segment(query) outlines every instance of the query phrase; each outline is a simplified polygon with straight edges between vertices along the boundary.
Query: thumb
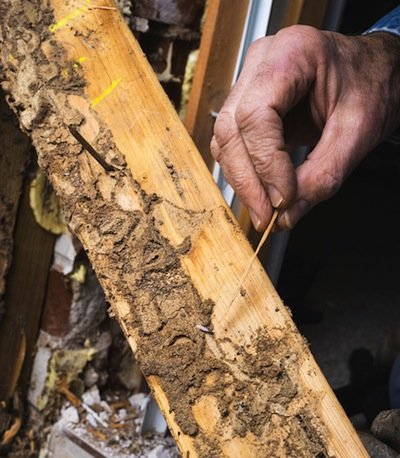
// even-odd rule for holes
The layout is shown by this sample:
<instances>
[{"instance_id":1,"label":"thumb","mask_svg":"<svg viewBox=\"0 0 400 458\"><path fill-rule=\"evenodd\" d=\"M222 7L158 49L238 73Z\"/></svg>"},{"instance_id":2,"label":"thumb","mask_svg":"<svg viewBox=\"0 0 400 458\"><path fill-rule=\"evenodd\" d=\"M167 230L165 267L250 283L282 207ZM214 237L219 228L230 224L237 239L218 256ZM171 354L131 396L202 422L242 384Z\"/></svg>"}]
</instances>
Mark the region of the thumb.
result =
<instances>
[{"instance_id":1,"label":"thumb","mask_svg":"<svg viewBox=\"0 0 400 458\"><path fill-rule=\"evenodd\" d=\"M297 185L297 194L294 203L279 217L278 224L282 229L293 228L300 218L318 203L332 197L339 189L347 177L361 160L367 151L362 136L357 133L362 131L358 125L357 117L353 116L347 120L342 116L336 115L327 122L320 140L302 165L296 169Z\"/></svg>"}]
</instances>

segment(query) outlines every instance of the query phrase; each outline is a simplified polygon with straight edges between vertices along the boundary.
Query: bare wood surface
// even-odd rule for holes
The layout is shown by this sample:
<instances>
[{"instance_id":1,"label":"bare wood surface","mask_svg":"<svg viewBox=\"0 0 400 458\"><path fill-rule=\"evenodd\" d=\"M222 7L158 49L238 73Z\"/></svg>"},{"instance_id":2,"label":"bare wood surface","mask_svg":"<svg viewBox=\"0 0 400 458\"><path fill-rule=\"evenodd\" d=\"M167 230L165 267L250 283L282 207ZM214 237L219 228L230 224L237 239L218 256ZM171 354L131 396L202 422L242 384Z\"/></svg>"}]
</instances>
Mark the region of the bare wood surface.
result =
<instances>
[{"instance_id":1,"label":"bare wood surface","mask_svg":"<svg viewBox=\"0 0 400 458\"><path fill-rule=\"evenodd\" d=\"M184 456L214 457L317 456L359 457L367 454L259 263L254 264L234 305L228 310L232 293L252 255L252 250L233 218L202 160L120 15L111 10L88 9L91 2L51 0L32 10L25 1L8 0L2 15L1 57L5 79L2 86L13 95L22 125L30 131L40 158L63 202L67 220L84 245L108 298ZM107 171L77 142L68 129L72 124L116 171ZM199 324L209 328L213 333L205 333L198 329ZM115 6L110 0L103 0L101 6Z\"/></svg>"},{"instance_id":2,"label":"bare wood surface","mask_svg":"<svg viewBox=\"0 0 400 458\"><path fill-rule=\"evenodd\" d=\"M185 124L195 143L210 170L214 163L209 147L212 135L214 120L210 112L218 112L227 96L232 84L233 74L235 69L249 2L249 0L209 0L207 8L205 22L201 40L198 59L196 66L186 114Z\"/></svg>"},{"instance_id":3,"label":"bare wood surface","mask_svg":"<svg viewBox=\"0 0 400 458\"><path fill-rule=\"evenodd\" d=\"M230 308L234 302L237 298L239 294L243 284L245 282L246 278L252 267L254 262L259 254L261 249L264 245L274 225L279 213L279 209L275 209L271 219L260 240L254 252L254 253L250 259L248 264L244 271L231 301L229 305L228 312Z\"/></svg>"}]
</instances>

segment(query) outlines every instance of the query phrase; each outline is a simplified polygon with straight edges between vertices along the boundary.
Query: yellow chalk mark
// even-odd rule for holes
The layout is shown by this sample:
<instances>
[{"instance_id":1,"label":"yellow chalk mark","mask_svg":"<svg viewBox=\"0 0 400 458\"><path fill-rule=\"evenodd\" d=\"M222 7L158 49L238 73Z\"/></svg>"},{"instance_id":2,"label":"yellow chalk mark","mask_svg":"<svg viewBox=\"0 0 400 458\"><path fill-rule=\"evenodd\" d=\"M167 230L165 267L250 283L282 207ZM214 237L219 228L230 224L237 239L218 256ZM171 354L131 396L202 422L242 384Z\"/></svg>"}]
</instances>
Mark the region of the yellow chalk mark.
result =
<instances>
[{"instance_id":1,"label":"yellow chalk mark","mask_svg":"<svg viewBox=\"0 0 400 458\"><path fill-rule=\"evenodd\" d=\"M66 68L62 70L61 73L62 78L66 80L69 78L70 74L69 69Z\"/></svg>"},{"instance_id":2,"label":"yellow chalk mark","mask_svg":"<svg viewBox=\"0 0 400 458\"><path fill-rule=\"evenodd\" d=\"M15 63L16 61L15 57L10 53L8 55L8 61L11 61L9 62Z\"/></svg>"},{"instance_id":3,"label":"yellow chalk mark","mask_svg":"<svg viewBox=\"0 0 400 458\"><path fill-rule=\"evenodd\" d=\"M119 85L122 79L120 78L113 81L112 81L111 85L104 90L101 94L92 101L92 107L94 107L96 106L106 97Z\"/></svg>"},{"instance_id":4,"label":"yellow chalk mark","mask_svg":"<svg viewBox=\"0 0 400 458\"><path fill-rule=\"evenodd\" d=\"M74 71L76 71L81 65L81 64L89 59L88 57L80 57L74 62L72 66Z\"/></svg>"},{"instance_id":5,"label":"yellow chalk mark","mask_svg":"<svg viewBox=\"0 0 400 458\"><path fill-rule=\"evenodd\" d=\"M89 6L91 2L91 0L85 0L85 5L77 8L73 10L67 15L55 23L50 26L49 29L52 33L59 29L67 25L70 21L83 14L89 11Z\"/></svg>"}]
</instances>

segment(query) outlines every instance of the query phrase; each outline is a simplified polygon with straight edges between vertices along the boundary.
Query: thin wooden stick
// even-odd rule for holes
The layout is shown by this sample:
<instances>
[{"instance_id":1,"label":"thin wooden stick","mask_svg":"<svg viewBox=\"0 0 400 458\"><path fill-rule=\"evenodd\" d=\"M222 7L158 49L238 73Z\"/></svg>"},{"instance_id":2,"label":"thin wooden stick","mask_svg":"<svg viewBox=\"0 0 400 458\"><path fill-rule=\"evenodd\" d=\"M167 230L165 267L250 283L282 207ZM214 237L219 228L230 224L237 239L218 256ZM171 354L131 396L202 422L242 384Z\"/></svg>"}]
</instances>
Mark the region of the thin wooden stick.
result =
<instances>
[{"instance_id":1,"label":"thin wooden stick","mask_svg":"<svg viewBox=\"0 0 400 458\"><path fill-rule=\"evenodd\" d=\"M95 10L95 9L99 10L116 11L117 11L117 9L116 7L102 6L92 6L87 9L91 10Z\"/></svg>"},{"instance_id":2,"label":"thin wooden stick","mask_svg":"<svg viewBox=\"0 0 400 458\"><path fill-rule=\"evenodd\" d=\"M262 236L260 241L245 270L239 282L238 286L230 303L228 307L228 312L235 301L251 268L261 249L265 243L277 218L279 211L278 209L275 209L270 222Z\"/></svg>"}]
</instances>

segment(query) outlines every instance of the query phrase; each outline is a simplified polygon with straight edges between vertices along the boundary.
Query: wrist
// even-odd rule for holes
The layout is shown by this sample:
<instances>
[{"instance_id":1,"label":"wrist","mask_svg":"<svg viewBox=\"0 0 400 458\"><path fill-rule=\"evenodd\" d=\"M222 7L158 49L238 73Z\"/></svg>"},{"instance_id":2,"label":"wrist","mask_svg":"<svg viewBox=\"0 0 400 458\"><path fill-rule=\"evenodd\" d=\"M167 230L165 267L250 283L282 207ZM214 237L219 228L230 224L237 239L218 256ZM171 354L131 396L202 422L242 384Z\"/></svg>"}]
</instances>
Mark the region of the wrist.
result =
<instances>
[{"instance_id":1,"label":"wrist","mask_svg":"<svg viewBox=\"0 0 400 458\"><path fill-rule=\"evenodd\" d=\"M363 78L374 78L381 87L381 96L380 105L385 105L388 116L386 124L385 137L389 135L400 126L400 37L390 32L382 31L378 31L369 33L360 37L364 44L366 53L364 57L370 59L371 63L369 75L359 75Z\"/></svg>"}]
</instances>

